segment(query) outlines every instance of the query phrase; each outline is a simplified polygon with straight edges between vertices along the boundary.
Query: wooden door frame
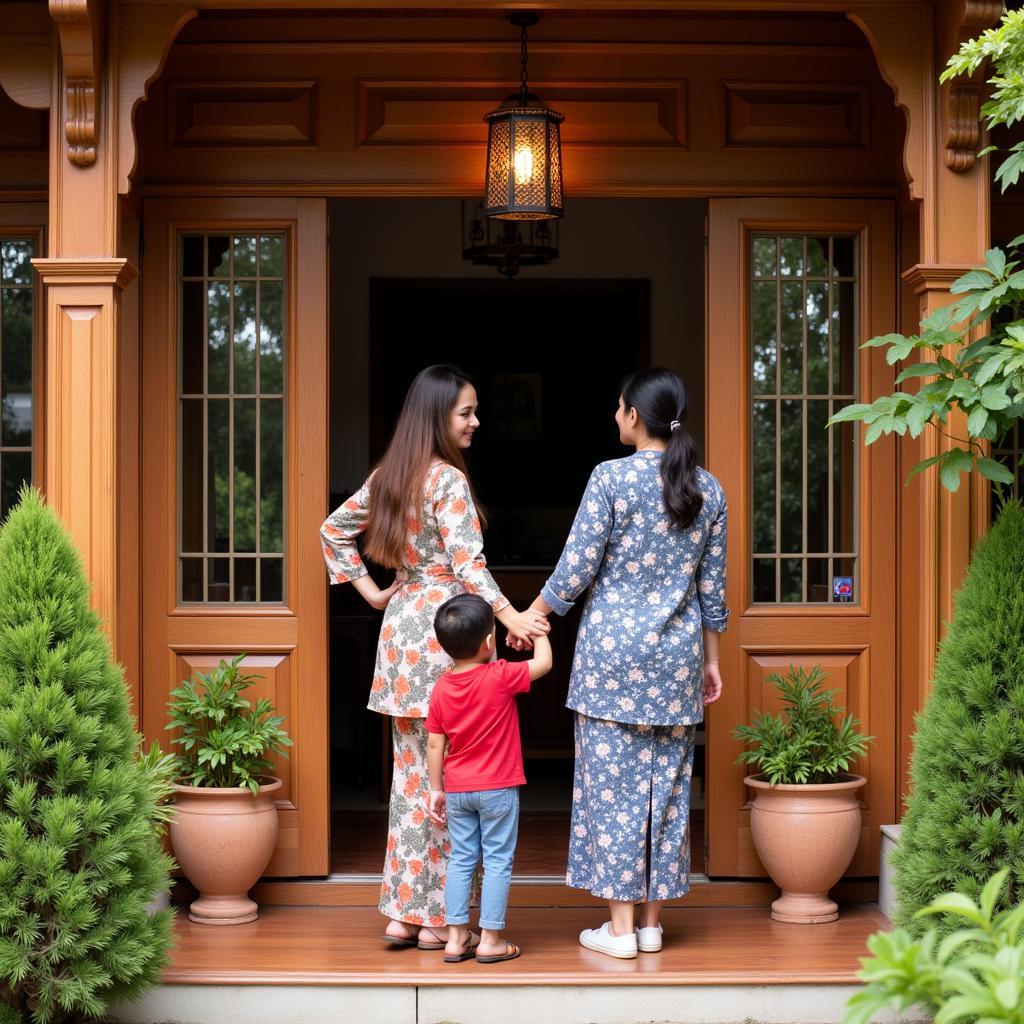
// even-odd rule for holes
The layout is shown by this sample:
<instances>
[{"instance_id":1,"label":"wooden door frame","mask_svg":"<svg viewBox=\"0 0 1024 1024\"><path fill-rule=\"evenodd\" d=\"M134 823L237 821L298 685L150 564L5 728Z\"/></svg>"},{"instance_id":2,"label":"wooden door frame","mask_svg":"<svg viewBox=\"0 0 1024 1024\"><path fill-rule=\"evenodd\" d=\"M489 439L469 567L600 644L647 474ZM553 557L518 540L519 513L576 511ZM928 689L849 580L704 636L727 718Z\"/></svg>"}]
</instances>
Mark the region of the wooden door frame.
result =
<instances>
[{"instance_id":1,"label":"wooden door frame","mask_svg":"<svg viewBox=\"0 0 1024 1024\"><path fill-rule=\"evenodd\" d=\"M38 272L34 271L33 366L33 425L32 459L33 483L42 489L45 480L46 448L44 397L46 393L45 298L43 292L43 284ZM46 251L46 229L49 205L45 202L0 202L0 236L30 238L34 243L37 256L42 257Z\"/></svg>"},{"instance_id":2,"label":"wooden door frame","mask_svg":"<svg viewBox=\"0 0 1024 1024\"><path fill-rule=\"evenodd\" d=\"M329 825L327 647L327 584L318 537L328 491L326 456L317 470L299 455L327 448L327 309L308 297L327 295L326 201L322 199L230 199L148 200L144 212L144 238L149 242L143 279L142 368L142 488L143 592L141 622L143 644L140 724L146 737L166 743L166 709L160 696L174 683L180 655L217 656L243 650L259 659L286 658L290 730L297 740L286 763L284 798L278 800L280 838L268 875L327 875ZM285 551L289 553L283 606L182 605L177 601L178 459L167 454L177 451L178 308L177 238L184 230L236 232L247 229L283 230L289 235L286 287L286 399L286 488ZM173 539L150 557L145 554L145 537L153 531ZM322 706L316 707L317 689L323 694ZM300 381L306 389L300 400Z\"/></svg>"},{"instance_id":3,"label":"wooden door frame","mask_svg":"<svg viewBox=\"0 0 1024 1024\"><path fill-rule=\"evenodd\" d=\"M816 652L864 650L860 674L862 705L851 709L874 739L875 762L885 766L885 773L870 772L864 803L874 817L898 821L896 746L898 696L897 681L896 587L877 578L865 554L896 567L901 488L893 438L888 438L861 450L859 516L861 572L858 601L852 606L753 606L751 600L751 568L747 541L737 541L737 529L749 523L750 492L749 381L747 350L749 314L748 238L753 231L808 233L856 233L861 240L858 271L860 283L858 336L861 340L893 330L896 323L895 210L891 202L862 199L752 199L722 199L709 204L708 316L705 340L706 466L722 480L729 498L731 539L727 555L727 597L733 620L722 644L723 698L708 711L708 805L709 871L721 876L744 874L744 840L737 828L735 800L714 795L741 792L746 769L734 762L743 745L722 735L713 722L726 718L731 726L748 718L743 641L739 637L742 619L754 623L790 617L812 619L815 627L806 639ZM892 391L894 372L878 348L859 352L859 389L862 395ZM893 622L889 643L846 635L841 627L858 619L865 621ZM853 866L858 874L877 874L879 835L871 829ZM738 438L735 404L714 406L711 391L713 377L732 381L741 411ZM735 279L715 281L710 259L735 268ZM873 500L877 493L895 496L891 517ZM773 650L771 636L749 637L759 653ZM872 667L892 685L871 686ZM723 289L729 299L716 304L716 288Z\"/></svg>"}]
</instances>

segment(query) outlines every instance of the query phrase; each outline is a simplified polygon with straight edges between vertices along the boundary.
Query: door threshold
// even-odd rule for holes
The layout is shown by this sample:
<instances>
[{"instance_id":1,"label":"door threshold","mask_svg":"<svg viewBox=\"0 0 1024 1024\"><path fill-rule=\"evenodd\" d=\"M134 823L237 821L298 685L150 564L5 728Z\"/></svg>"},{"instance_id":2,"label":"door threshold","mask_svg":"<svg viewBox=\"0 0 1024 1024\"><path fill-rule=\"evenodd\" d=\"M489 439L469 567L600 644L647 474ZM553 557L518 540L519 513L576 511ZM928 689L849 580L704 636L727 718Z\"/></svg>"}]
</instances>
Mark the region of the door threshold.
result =
<instances>
[{"instance_id":1,"label":"door threshold","mask_svg":"<svg viewBox=\"0 0 1024 1024\"><path fill-rule=\"evenodd\" d=\"M295 884L308 884L312 885L333 884L364 885L370 884L379 885L381 878L380 874L335 873L329 875L322 879L318 878L296 881ZM565 886L565 874L512 874L511 886L534 885ZM690 884L706 884L712 880L705 874L692 874Z\"/></svg>"}]
</instances>

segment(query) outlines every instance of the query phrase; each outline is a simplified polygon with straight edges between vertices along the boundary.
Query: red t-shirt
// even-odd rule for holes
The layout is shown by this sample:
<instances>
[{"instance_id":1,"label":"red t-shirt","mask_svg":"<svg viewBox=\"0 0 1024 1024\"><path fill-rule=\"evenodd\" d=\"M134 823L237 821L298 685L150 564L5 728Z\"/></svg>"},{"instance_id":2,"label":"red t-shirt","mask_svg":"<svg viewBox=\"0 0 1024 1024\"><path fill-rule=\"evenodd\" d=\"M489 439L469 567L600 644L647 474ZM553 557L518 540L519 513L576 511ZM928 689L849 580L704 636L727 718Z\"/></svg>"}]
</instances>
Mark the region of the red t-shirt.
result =
<instances>
[{"instance_id":1,"label":"red t-shirt","mask_svg":"<svg viewBox=\"0 0 1024 1024\"><path fill-rule=\"evenodd\" d=\"M444 763L444 787L447 792L468 792L501 789L525 784L516 698L516 694L529 692L531 682L526 662L513 663L500 659L458 674L445 673L435 682L425 727L429 733L444 734L449 741Z\"/></svg>"}]
</instances>

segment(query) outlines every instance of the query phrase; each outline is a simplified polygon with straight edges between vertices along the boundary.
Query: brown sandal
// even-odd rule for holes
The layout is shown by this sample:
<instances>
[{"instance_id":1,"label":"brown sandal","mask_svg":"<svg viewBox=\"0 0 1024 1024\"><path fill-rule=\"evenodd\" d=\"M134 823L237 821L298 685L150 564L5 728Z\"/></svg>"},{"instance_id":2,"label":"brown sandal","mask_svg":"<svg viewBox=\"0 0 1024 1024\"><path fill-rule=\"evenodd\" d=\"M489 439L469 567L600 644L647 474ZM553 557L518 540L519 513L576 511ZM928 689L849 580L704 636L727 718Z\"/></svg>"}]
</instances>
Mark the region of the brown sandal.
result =
<instances>
[{"instance_id":1,"label":"brown sandal","mask_svg":"<svg viewBox=\"0 0 1024 1024\"><path fill-rule=\"evenodd\" d=\"M399 948L411 948L417 946L417 937L411 936L403 936L393 935L386 932L381 935L381 940ZM406 927L412 927L407 924ZM404 924L406 922L398 922Z\"/></svg>"},{"instance_id":2,"label":"brown sandal","mask_svg":"<svg viewBox=\"0 0 1024 1024\"><path fill-rule=\"evenodd\" d=\"M469 939L466 946L460 954L446 954L444 958L444 963L460 963L473 958L476 956L476 949L480 941L480 936L470 930Z\"/></svg>"},{"instance_id":3,"label":"brown sandal","mask_svg":"<svg viewBox=\"0 0 1024 1024\"><path fill-rule=\"evenodd\" d=\"M435 931L430 927L421 927L419 933L420 938L415 943L418 949L428 951L436 951L444 949L447 944L447 940L439 940ZM424 941L422 938L424 931L433 936L435 941Z\"/></svg>"},{"instance_id":4,"label":"brown sandal","mask_svg":"<svg viewBox=\"0 0 1024 1024\"><path fill-rule=\"evenodd\" d=\"M521 955L521 949L515 944L506 940L506 953L501 955L489 956L476 956L477 962L483 964L493 964L517 958Z\"/></svg>"}]
</instances>

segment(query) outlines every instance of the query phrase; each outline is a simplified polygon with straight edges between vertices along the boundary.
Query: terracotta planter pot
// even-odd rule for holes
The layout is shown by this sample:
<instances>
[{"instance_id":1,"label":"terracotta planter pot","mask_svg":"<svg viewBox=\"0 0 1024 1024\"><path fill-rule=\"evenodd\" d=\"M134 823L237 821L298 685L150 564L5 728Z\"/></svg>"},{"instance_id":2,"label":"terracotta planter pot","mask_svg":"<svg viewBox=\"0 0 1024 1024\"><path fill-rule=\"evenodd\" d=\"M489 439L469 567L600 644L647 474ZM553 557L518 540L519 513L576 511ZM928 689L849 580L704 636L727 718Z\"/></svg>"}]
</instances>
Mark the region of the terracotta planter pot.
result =
<instances>
[{"instance_id":1,"label":"terracotta planter pot","mask_svg":"<svg viewBox=\"0 0 1024 1024\"><path fill-rule=\"evenodd\" d=\"M839 881L851 861L861 835L861 809L857 791L867 782L862 776L846 775L841 782L832 784L771 786L762 776L747 776L743 782L756 792L751 814L752 837L759 857L782 894L772 905L771 918L782 922L807 924L834 921L838 916L837 904L828 897L828 890Z\"/></svg>"},{"instance_id":2,"label":"terracotta planter pot","mask_svg":"<svg viewBox=\"0 0 1024 1024\"><path fill-rule=\"evenodd\" d=\"M175 812L168 827L174 856L200 895L190 906L189 919L203 924L232 925L255 921L259 907L247 895L269 863L276 843L278 818L274 795L282 786L281 780L266 781L256 796L241 788L207 788L175 785Z\"/></svg>"}]
</instances>

